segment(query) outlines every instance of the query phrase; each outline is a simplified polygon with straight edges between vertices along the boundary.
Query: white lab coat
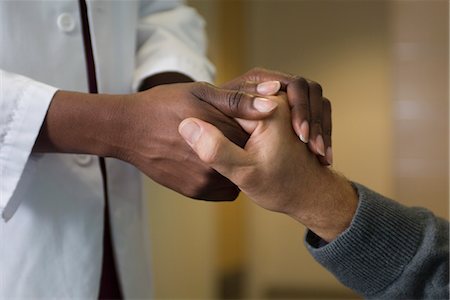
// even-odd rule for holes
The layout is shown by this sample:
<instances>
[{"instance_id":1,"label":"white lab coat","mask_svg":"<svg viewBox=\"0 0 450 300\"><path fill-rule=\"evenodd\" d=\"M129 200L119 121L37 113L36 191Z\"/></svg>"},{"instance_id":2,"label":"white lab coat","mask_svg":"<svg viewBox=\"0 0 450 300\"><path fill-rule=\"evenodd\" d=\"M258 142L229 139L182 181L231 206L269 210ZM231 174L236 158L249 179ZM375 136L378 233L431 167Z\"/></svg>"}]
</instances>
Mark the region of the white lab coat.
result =
<instances>
[{"instance_id":1,"label":"white lab coat","mask_svg":"<svg viewBox=\"0 0 450 300\"><path fill-rule=\"evenodd\" d=\"M97 298L101 268L104 202L101 175L97 158L86 155L48 154L42 155L32 154L31 150L56 89L87 91L87 79L78 0L60 1L0 1L0 214L0 298ZM177 1L161 0L155 1L87 1L88 11L99 92L112 93L129 93L136 89L142 79L152 74L167 71L176 71L189 75L194 79L210 81L214 70L205 57L204 23L194 10ZM110 212L113 240L122 288L127 298L146 298L151 296L145 213L139 174L132 166L113 159L107 159Z\"/></svg>"}]
</instances>

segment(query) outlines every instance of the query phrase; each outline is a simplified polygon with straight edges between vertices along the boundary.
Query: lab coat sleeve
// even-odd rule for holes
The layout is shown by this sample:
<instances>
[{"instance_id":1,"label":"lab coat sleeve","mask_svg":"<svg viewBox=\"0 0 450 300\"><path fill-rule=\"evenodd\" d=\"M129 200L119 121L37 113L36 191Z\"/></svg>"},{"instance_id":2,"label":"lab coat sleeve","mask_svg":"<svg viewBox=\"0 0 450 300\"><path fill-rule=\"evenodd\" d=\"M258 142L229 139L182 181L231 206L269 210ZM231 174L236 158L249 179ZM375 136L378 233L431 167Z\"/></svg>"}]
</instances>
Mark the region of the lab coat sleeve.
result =
<instances>
[{"instance_id":1,"label":"lab coat sleeve","mask_svg":"<svg viewBox=\"0 0 450 300\"><path fill-rule=\"evenodd\" d=\"M140 13L140 17L138 26L136 68L133 83L133 89L136 90L143 79L155 74L163 72L173 71L185 74L196 81L212 81L214 76L215 71L213 66L205 56L206 48L205 22L193 8L188 7L181 1L165 0L167 1L141 1Z\"/></svg>"},{"instance_id":2,"label":"lab coat sleeve","mask_svg":"<svg viewBox=\"0 0 450 300\"><path fill-rule=\"evenodd\" d=\"M20 75L9 73L0 69L0 169L0 215L3 211L12 197L27 162L51 101L57 89L55 88Z\"/></svg>"}]
</instances>

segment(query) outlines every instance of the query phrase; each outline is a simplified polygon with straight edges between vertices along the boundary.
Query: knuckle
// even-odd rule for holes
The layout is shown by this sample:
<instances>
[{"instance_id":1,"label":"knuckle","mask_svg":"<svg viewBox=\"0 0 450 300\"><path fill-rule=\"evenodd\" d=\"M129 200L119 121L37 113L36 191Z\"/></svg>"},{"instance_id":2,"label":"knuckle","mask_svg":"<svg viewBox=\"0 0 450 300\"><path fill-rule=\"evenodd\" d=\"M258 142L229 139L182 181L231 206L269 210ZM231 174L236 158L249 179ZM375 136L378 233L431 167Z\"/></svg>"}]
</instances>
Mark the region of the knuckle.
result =
<instances>
[{"instance_id":1,"label":"knuckle","mask_svg":"<svg viewBox=\"0 0 450 300\"><path fill-rule=\"evenodd\" d=\"M199 81L194 84L198 85L199 88L204 88L204 89L212 87L213 86L209 83L204 81Z\"/></svg>"},{"instance_id":2,"label":"knuckle","mask_svg":"<svg viewBox=\"0 0 450 300\"><path fill-rule=\"evenodd\" d=\"M331 102L328 98L323 98L323 106L325 110L331 112L332 107Z\"/></svg>"},{"instance_id":3,"label":"knuckle","mask_svg":"<svg viewBox=\"0 0 450 300\"><path fill-rule=\"evenodd\" d=\"M318 83L314 81L310 81L312 82L309 82L309 88L315 92L321 95L322 95L323 90L321 85Z\"/></svg>"},{"instance_id":4,"label":"knuckle","mask_svg":"<svg viewBox=\"0 0 450 300\"><path fill-rule=\"evenodd\" d=\"M260 67L255 67L251 69L250 72L251 73L257 74L258 73L265 72L266 70L264 68Z\"/></svg>"},{"instance_id":5,"label":"knuckle","mask_svg":"<svg viewBox=\"0 0 450 300\"><path fill-rule=\"evenodd\" d=\"M308 81L303 77L299 76L295 76L294 80L291 83L300 88L308 88Z\"/></svg>"},{"instance_id":6,"label":"knuckle","mask_svg":"<svg viewBox=\"0 0 450 300\"><path fill-rule=\"evenodd\" d=\"M248 78L255 82L261 82L270 78L270 75L279 75L279 72L274 71L266 68L260 67L256 67L250 70L248 74L249 74Z\"/></svg>"},{"instance_id":7,"label":"knuckle","mask_svg":"<svg viewBox=\"0 0 450 300\"><path fill-rule=\"evenodd\" d=\"M292 89L296 92L306 91L307 92L309 87L308 84L308 83L305 79L301 77L297 77L288 84L288 89Z\"/></svg>"},{"instance_id":8,"label":"knuckle","mask_svg":"<svg viewBox=\"0 0 450 300\"><path fill-rule=\"evenodd\" d=\"M302 76L298 75L292 75L291 73L291 82L297 81L298 80L302 78Z\"/></svg>"},{"instance_id":9,"label":"knuckle","mask_svg":"<svg viewBox=\"0 0 450 300\"><path fill-rule=\"evenodd\" d=\"M246 73L246 78L252 81L259 81L259 77L262 76L260 75L266 71L263 68L259 67L255 67Z\"/></svg>"},{"instance_id":10,"label":"knuckle","mask_svg":"<svg viewBox=\"0 0 450 300\"><path fill-rule=\"evenodd\" d=\"M193 84L193 88L192 91L194 95L195 96L203 100L203 99L207 98L207 96L209 88L209 84L205 82L196 82Z\"/></svg>"},{"instance_id":11,"label":"knuckle","mask_svg":"<svg viewBox=\"0 0 450 300\"><path fill-rule=\"evenodd\" d=\"M237 91L246 91L251 86L252 82L248 80L243 80L239 85Z\"/></svg>"},{"instance_id":12,"label":"knuckle","mask_svg":"<svg viewBox=\"0 0 450 300\"><path fill-rule=\"evenodd\" d=\"M235 113L239 111L240 106L242 98L244 94L240 91L233 91L228 94L228 106L230 110L230 111Z\"/></svg>"}]
</instances>

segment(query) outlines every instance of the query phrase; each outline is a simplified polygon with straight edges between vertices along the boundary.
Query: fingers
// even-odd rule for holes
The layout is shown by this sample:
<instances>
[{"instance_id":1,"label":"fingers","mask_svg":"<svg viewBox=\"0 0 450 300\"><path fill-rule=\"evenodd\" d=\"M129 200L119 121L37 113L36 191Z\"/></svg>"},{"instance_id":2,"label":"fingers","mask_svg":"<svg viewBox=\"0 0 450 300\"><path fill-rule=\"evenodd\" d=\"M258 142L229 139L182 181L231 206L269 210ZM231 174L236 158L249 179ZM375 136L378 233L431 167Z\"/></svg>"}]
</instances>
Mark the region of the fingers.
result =
<instances>
[{"instance_id":1,"label":"fingers","mask_svg":"<svg viewBox=\"0 0 450 300\"><path fill-rule=\"evenodd\" d=\"M274 80L279 81L286 86L291 80L295 79L293 75L277 71L256 67L258 68L254 68L248 72L247 77L248 78L256 82L261 82Z\"/></svg>"},{"instance_id":2,"label":"fingers","mask_svg":"<svg viewBox=\"0 0 450 300\"><path fill-rule=\"evenodd\" d=\"M258 83L272 81L277 81L281 83L281 90L286 90L287 84L295 78L293 75L267 69L261 68L254 68L241 76L230 81L224 84L223 87L230 89L240 89L242 86L242 82L254 82Z\"/></svg>"},{"instance_id":3,"label":"fingers","mask_svg":"<svg viewBox=\"0 0 450 300\"><path fill-rule=\"evenodd\" d=\"M332 165L333 161L332 146L332 126L331 113L332 115L331 108L331 103L327 98L323 98L322 126L325 150L325 159L322 163L326 162L326 164L331 165Z\"/></svg>"},{"instance_id":4,"label":"fingers","mask_svg":"<svg viewBox=\"0 0 450 300\"><path fill-rule=\"evenodd\" d=\"M199 99L208 103L215 107L223 113L230 117L247 119L252 120L262 119L270 115L276 107L277 104L263 97L254 96L239 90L232 90L222 89L206 83L199 83L201 82L195 84L191 90L192 94Z\"/></svg>"},{"instance_id":5,"label":"fingers","mask_svg":"<svg viewBox=\"0 0 450 300\"><path fill-rule=\"evenodd\" d=\"M304 143L308 143L310 134L309 117L310 113L309 112L310 107L309 102L309 88L307 80L303 78L298 78L287 85L287 90L288 100L290 105L292 114L291 117L292 125L296 133L299 137Z\"/></svg>"},{"instance_id":6,"label":"fingers","mask_svg":"<svg viewBox=\"0 0 450 300\"><path fill-rule=\"evenodd\" d=\"M239 88L239 91L251 94L256 94L265 96L269 96L277 94L280 90L281 88L281 83L278 81L269 81L258 83L260 82L247 81L243 81Z\"/></svg>"},{"instance_id":7,"label":"fingers","mask_svg":"<svg viewBox=\"0 0 450 300\"><path fill-rule=\"evenodd\" d=\"M309 89L308 80L298 77L289 82L286 88L289 102L292 112L292 126L299 137L304 143L308 143L310 134L309 117L310 114L309 109ZM268 96L277 94L281 90L282 86L281 81L268 81L260 83L256 82L244 81L239 88L243 92Z\"/></svg>"},{"instance_id":8,"label":"fingers","mask_svg":"<svg viewBox=\"0 0 450 300\"><path fill-rule=\"evenodd\" d=\"M331 102L322 96L322 87L317 83L301 77L296 77L287 84L286 89L291 110L291 116L292 126L298 137L305 143L309 143L309 147L312 152L316 154L323 165L331 165L333 160L331 148ZM283 84L279 81L273 80L261 83L250 81L246 81L242 82L239 88L241 92L263 95L267 97L271 95L275 95L283 89ZM249 122L250 125L244 128L247 132L251 132L254 127L254 123Z\"/></svg>"},{"instance_id":9,"label":"fingers","mask_svg":"<svg viewBox=\"0 0 450 300\"><path fill-rule=\"evenodd\" d=\"M310 141L309 145L311 150L315 153L325 157L325 149L322 131L322 116L323 108L322 87L317 83L313 82L309 84L309 92L310 126Z\"/></svg>"},{"instance_id":10,"label":"fingers","mask_svg":"<svg viewBox=\"0 0 450 300\"><path fill-rule=\"evenodd\" d=\"M292 114L291 113L292 125L296 133L303 142L309 143L309 147L313 153L317 154L322 164L327 165L331 164L332 160L331 145L331 136L327 133L331 127L331 104L328 108L329 101L322 98L322 88L318 83L293 75L261 68L254 68L242 76L224 85L226 87L230 89L238 89L246 93L257 94L267 96L276 94L277 90L287 92Z\"/></svg>"},{"instance_id":11,"label":"fingers","mask_svg":"<svg viewBox=\"0 0 450 300\"><path fill-rule=\"evenodd\" d=\"M301 140L305 143L309 143L309 147L313 153L317 154L320 161L323 165L332 165L331 136L331 104L329 100L323 97L322 92L322 88L318 83L302 78L297 78L288 84L287 89L288 98L291 109L292 123L294 129Z\"/></svg>"},{"instance_id":12,"label":"fingers","mask_svg":"<svg viewBox=\"0 0 450 300\"><path fill-rule=\"evenodd\" d=\"M217 128L210 124L201 120L194 118L189 118L182 121L178 128L179 133L196 153L201 160L238 185L240 184L234 180L238 180L236 169L247 161L247 156L245 150L244 150L227 139Z\"/></svg>"}]
</instances>

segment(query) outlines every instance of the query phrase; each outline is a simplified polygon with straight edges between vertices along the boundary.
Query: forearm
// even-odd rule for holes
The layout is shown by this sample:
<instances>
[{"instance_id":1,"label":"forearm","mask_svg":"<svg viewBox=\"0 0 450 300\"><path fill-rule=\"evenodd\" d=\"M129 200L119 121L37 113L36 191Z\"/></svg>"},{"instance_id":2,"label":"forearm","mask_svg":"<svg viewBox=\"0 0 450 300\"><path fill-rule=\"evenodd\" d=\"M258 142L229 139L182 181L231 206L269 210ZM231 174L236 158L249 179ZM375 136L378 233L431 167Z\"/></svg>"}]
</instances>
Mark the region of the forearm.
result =
<instances>
[{"instance_id":1,"label":"forearm","mask_svg":"<svg viewBox=\"0 0 450 300\"><path fill-rule=\"evenodd\" d=\"M358 197L350 182L344 177L338 174L330 169L319 165L314 157L310 164L310 173L305 176L304 180L308 181L298 196L302 198L301 201L297 201L298 205L293 209L289 210L288 215L304 225L324 240L329 242L334 239L340 234L347 229L351 222L355 213L358 203Z\"/></svg>"},{"instance_id":2,"label":"forearm","mask_svg":"<svg viewBox=\"0 0 450 300\"><path fill-rule=\"evenodd\" d=\"M121 123L119 116L126 107L126 101L133 99L133 95L119 95L93 94L63 91L58 91L53 98L37 139L33 148L33 152L73 153L82 154L89 154L101 156L113 156L120 137ZM193 80L184 74L173 72L166 72L151 76L144 80L140 86L139 90L143 91L159 85L181 82L189 82Z\"/></svg>"},{"instance_id":3,"label":"forearm","mask_svg":"<svg viewBox=\"0 0 450 300\"><path fill-rule=\"evenodd\" d=\"M101 156L112 156L114 152L114 146L117 145L117 139L120 134L120 121L117 117L123 105L124 98L133 96L96 94L92 94L63 91L58 91L53 98L35 144L33 148L33 152L45 152L68 153L89 154Z\"/></svg>"}]
</instances>

